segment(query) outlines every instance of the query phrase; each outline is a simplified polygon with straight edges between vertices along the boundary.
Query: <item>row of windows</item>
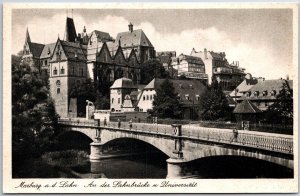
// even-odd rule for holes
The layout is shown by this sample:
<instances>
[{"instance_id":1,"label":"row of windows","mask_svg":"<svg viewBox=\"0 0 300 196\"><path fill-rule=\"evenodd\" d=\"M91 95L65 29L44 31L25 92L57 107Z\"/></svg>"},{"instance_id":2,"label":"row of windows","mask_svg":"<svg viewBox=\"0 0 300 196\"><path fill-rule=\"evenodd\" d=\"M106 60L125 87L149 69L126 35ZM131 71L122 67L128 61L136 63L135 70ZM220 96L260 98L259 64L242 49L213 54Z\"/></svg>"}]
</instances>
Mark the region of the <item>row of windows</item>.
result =
<instances>
[{"instance_id":1,"label":"row of windows","mask_svg":"<svg viewBox=\"0 0 300 196\"><path fill-rule=\"evenodd\" d=\"M84 76L84 69L83 68L79 68L79 74L77 75L81 76ZM58 73L58 71L56 67L55 67L53 71L53 75L57 75ZM60 74L65 74L65 69L62 67L60 70ZM72 71L71 75L75 75L75 69L76 68L72 67Z\"/></svg>"},{"instance_id":2,"label":"row of windows","mask_svg":"<svg viewBox=\"0 0 300 196\"><path fill-rule=\"evenodd\" d=\"M277 94L276 90L272 90L270 93L271 96L275 96ZM256 91L252 94L256 97L258 97L260 94L260 92L258 91ZM267 96L268 95L268 91L263 91L261 95L263 96ZM250 97L252 93L251 91L247 92L246 96L247 95L249 97Z\"/></svg>"},{"instance_id":3,"label":"row of windows","mask_svg":"<svg viewBox=\"0 0 300 196\"><path fill-rule=\"evenodd\" d=\"M154 99L154 95L143 95L143 100L153 100Z\"/></svg>"},{"instance_id":4,"label":"row of windows","mask_svg":"<svg viewBox=\"0 0 300 196\"><path fill-rule=\"evenodd\" d=\"M111 101L112 105L114 102L114 98L112 98ZM120 102L120 98L118 98L118 104L120 104L121 100Z\"/></svg>"},{"instance_id":5,"label":"row of windows","mask_svg":"<svg viewBox=\"0 0 300 196\"><path fill-rule=\"evenodd\" d=\"M186 100L191 100L189 95L187 94L184 96ZM197 95L195 96L197 101L201 100L200 99L200 97L201 96ZM183 100L181 96L180 97L180 93L178 96L178 100Z\"/></svg>"}]
</instances>

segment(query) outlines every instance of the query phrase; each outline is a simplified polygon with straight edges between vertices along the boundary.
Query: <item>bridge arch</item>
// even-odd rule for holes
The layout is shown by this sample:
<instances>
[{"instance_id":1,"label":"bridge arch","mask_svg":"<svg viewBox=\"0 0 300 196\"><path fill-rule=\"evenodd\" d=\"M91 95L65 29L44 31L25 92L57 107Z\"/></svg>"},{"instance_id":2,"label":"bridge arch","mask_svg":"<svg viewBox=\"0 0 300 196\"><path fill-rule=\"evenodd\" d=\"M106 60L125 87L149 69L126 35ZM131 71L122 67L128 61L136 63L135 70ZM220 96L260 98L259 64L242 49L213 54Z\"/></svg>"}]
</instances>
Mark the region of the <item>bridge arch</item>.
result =
<instances>
[{"instance_id":1,"label":"bridge arch","mask_svg":"<svg viewBox=\"0 0 300 196\"><path fill-rule=\"evenodd\" d=\"M286 155L286 157L282 156L277 156L276 153L271 154L249 148L250 149L242 149L229 147L219 146L210 147L206 145L205 147L204 144L201 150L190 150L189 147L185 148L183 152L185 160L189 161L193 161L198 159L210 157L231 156L242 157L251 158L265 161L290 168L293 169L293 164L294 166L293 160L292 155Z\"/></svg>"},{"instance_id":2,"label":"bridge arch","mask_svg":"<svg viewBox=\"0 0 300 196\"><path fill-rule=\"evenodd\" d=\"M110 140L105 141L105 143L103 142L101 143L105 146L106 145L108 145L114 142L120 142L125 141L132 142L143 143L147 146L149 146L155 150L160 152L166 156L170 157L169 156L171 155L167 154L170 152L163 149L162 149L154 145L147 140L139 139L132 137L120 137L118 138L117 138ZM132 143L128 143L129 146Z\"/></svg>"},{"instance_id":3,"label":"bridge arch","mask_svg":"<svg viewBox=\"0 0 300 196\"><path fill-rule=\"evenodd\" d=\"M105 144L113 141L119 139L132 139L144 142L152 146L160 151L169 157L174 157L173 149L174 147L174 141L172 140L167 140L164 138L160 137L156 137L156 138L151 136L134 134L129 133L117 132L113 133L115 134L108 134L112 132L111 131L103 129L101 132L101 144L105 145Z\"/></svg>"}]
</instances>

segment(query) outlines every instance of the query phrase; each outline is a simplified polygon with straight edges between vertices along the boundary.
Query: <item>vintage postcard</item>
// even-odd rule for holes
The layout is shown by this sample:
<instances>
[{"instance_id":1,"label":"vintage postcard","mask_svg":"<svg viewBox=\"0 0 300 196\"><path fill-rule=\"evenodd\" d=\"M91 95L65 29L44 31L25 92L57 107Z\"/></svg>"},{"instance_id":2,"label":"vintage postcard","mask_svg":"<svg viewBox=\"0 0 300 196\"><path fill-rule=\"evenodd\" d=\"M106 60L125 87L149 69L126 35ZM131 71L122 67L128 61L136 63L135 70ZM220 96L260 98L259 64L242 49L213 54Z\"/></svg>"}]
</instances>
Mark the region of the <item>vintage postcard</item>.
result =
<instances>
[{"instance_id":1,"label":"vintage postcard","mask_svg":"<svg viewBox=\"0 0 300 196\"><path fill-rule=\"evenodd\" d=\"M298 4L293 3L96 3L37 4L33 3L13 4L6 3L4 7L3 32L3 186L4 193L294 193L298 191Z\"/></svg>"}]
</instances>

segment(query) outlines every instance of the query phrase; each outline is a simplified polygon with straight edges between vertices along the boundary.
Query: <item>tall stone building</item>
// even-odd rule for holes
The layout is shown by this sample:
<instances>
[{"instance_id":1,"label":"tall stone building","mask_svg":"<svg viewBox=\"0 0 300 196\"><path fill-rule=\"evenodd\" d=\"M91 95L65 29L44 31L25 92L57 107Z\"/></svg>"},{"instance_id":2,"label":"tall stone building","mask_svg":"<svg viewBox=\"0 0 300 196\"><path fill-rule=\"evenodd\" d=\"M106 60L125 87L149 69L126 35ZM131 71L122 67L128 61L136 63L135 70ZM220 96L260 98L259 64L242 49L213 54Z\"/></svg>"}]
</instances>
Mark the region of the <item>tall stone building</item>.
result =
<instances>
[{"instance_id":1,"label":"tall stone building","mask_svg":"<svg viewBox=\"0 0 300 196\"><path fill-rule=\"evenodd\" d=\"M50 93L55 102L55 107L58 114L62 117L76 117L78 114L77 108L78 104L76 100L71 98L70 91L74 86L84 82L90 78L101 93L109 95L109 88L116 79L124 77L131 78L134 84L140 84L140 74L141 64L150 59L155 57L155 51L153 46L145 34L141 29L135 30L130 22L128 31L119 33L114 40L108 33L95 30L88 34L85 26L81 33L77 34L74 22L72 18L66 17L66 25L65 34L63 39L58 38L56 42L44 45L42 44L31 42L28 29L26 33L26 37L23 49L23 54L22 58L23 62L28 62L32 68L49 75L50 87Z\"/></svg>"},{"instance_id":2,"label":"tall stone building","mask_svg":"<svg viewBox=\"0 0 300 196\"><path fill-rule=\"evenodd\" d=\"M28 28L26 31L26 36L22 52L22 63L28 64L31 68L31 69L39 72L43 74L47 74L49 65L49 60L52 54L53 54L53 50L55 45L55 43L47 44L46 45L38 43L32 42L29 33Z\"/></svg>"},{"instance_id":3,"label":"tall stone building","mask_svg":"<svg viewBox=\"0 0 300 196\"><path fill-rule=\"evenodd\" d=\"M239 66L239 62L234 62L231 64L227 61L225 52L221 52L219 53L211 51L208 51L206 48L202 51L197 51L193 48L191 52L191 56L193 56L200 57L203 61L205 65L205 71L208 76L208 84L211 84L213 78L216 79L225 91L231 91L243 81L246 74L244 73L245 69L240 67Z\"/></svg>"}]
</instances>

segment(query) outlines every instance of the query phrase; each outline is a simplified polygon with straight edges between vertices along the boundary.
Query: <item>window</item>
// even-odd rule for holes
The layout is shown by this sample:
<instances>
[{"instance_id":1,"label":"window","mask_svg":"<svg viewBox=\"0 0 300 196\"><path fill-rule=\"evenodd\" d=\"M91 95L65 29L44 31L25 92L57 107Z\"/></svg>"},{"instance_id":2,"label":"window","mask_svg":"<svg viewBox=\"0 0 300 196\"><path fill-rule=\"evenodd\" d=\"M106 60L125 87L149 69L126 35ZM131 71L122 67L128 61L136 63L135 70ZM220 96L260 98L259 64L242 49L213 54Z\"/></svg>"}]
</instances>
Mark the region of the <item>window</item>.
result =
<instances>
[{"instance_id":1,"label":"window","mask_svg":"<svg viewBox=\"0 0 300 196\"><path fill-rule=\"evenodd\" d=\"M120 104L120 98L118 98L118 104Z\"/></svg>"},{"instance_id":2,"label":"window","mask_svg":"<svg viewBox=\"0 0 300 196\"><path fill-rule=\"evenodd\" d=\"M44 64L47 65L47 60L46 61L45 59Z\"/></svg>"},{"instance_id":3,"label":"window","mask_svg":"<svg viewBox=\"0 0 300 196\"><path fill-rule=\"evenodd\" d=\"M265 106L267 107L268 106L268 102L265 102Z\"/></svg>"},{"instance_id":4,"label":"window","mask_svg":"<svg viewBox=\"0 0 300 196\"><path fill-rule=\"evenodd\" d=\"M145 100L145 95L143 95L143 100Z\"/></svg>"},{"instance_id":5,"label":"window","mask_svg":"<svg viewBox=\"0 0 300 196\"><path fill-rule=\"evenodd\" d=\"M199 95L196 95L196 100L199 101L200 97Z\"/></svg>"},{"instance_id":6,"label":"window","mask_svg":"<svg viewBox=\"0 0 300 196\"><path fill-rule=\"evenodd\" d=\"M53 71L53 75L57 75L57 71L56 66Z\"/></svg>"},{"instance_id":7,"label":"window","mask_svg":"<svg viewBox=\"0 0 300 196\"><path fill-rule=\"evenodd\" d=\"M146 99L149 100L149 96L147 94Z\"/></svg>"},{"instance_id":8,"label":"window","mask_svg":"<svg viewBox=\"0 0 300 196\"><path fill-rule=\"evenodd\" d=\"M84 72L82 67L80 70L81 76L84 76Z\"/></svg>"},{"instance_id":9,"label":"window","mask_svg":"<svg viewBox=\"0 0 300 196\"><path fill-rule=\"evenodd\" d=\"M65 73L65 69L62 67L60 71L60 74L64 74Z\"/></svg>"},{"instance_id":10,"label":"window","mask_svg":"<svg viewBox=\"0 0 300 196\"><path fill-rule=\"evenodd\" d=\"M189 100L189 95L187 93L185 96L186 100Z\"/></svg>"},{"instance_id":11,"label":"window","mask_svg":"<svg viewBox=\"0 0 300 196\"><path fill-rule=\"evenodd\" d=\"M60 94L60 88L57 88L57 94Z\"/></svg>"},{"instance_id":12,"label":"window","mask_svg":"<svg viewBox=\"0 0 300 196\"><path fill-rule=\"evenodd\" d=\"M111 102L113 105L114 99L114 98L112 98Z\"/></svg>"},{"instance_id":13,"label":"window","mask_svg":"<svg viewBox=\"0 0 300 196\"><path fill-rule=\"evenodd\" d=\"M150 95L150 100L152 100L152 95Z\"/></svg>"},{"instance_id":14,"label":"window","mask_svg":"<svg viewBox=\"0 0 300 196\"><path fill-rule=\"evenodd\" d=\"M72 74L74 77L75 73L75 67L72 67Z\"/></svg>"},{"instance_id":15,"label":"window","mask_svg":"<svg viewBox=\"0 0 300 196\"><path fill-rule=\"evenodd\" d=\"M57 87L60 87L61 83L60 80L57 80L56 83Z\"/></svg>"}]
</instances>

